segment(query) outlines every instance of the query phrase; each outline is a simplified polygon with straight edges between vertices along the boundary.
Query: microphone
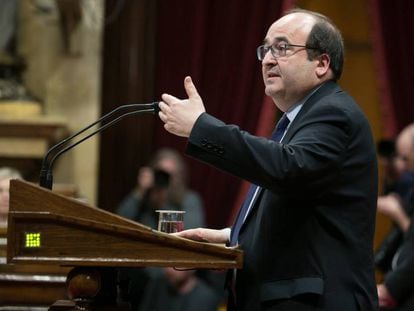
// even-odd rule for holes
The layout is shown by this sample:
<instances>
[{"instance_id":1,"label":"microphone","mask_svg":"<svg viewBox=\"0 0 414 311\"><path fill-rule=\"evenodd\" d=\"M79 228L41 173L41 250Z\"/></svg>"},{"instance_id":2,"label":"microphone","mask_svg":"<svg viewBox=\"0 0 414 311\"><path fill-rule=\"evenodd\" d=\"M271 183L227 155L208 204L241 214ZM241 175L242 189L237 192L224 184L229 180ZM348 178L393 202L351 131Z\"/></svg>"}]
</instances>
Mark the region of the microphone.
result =
<instances>
[{"instance_id":1,"label":"microphone","mask_svg":"<svg viewBox=\"0 0 414 311\"><path fill-rule=\"evenodd\" d=\"M77 132L51 147L46 153L42 161L42 162L39 180L39 186L49 189L52 189L53 181L53 176L52 171L55 160L62 154L98 133L115 124L122 120L125 117L142 113L151 113L156 114L160 111L159 106L159 101L146 104L130 104L118 106L118 107L104 115L97 120L88 125ZM104 121L112 117L116 114L121 112L122 114L101 126L91 133L78 141L68 145L68 142L91 128L95 125ZM128 112L122 112L127 110Z\"/></svg>"}]
</instances>

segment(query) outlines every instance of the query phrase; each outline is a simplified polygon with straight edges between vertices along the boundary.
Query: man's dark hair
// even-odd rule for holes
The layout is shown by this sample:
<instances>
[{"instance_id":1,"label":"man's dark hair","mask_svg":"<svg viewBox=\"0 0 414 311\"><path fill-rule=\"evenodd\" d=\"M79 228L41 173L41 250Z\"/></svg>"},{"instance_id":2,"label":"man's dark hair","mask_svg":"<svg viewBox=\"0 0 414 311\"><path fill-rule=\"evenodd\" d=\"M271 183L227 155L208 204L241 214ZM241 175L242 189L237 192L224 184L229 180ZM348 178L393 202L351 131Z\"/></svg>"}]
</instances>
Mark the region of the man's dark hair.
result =
<instances>
[{"instance_id":1,"label":"man's dark hair","mask_svg":"<svg viewBox=\"0 0 414 311\"><path fill-rule=\"evenodd\" d=\"M316 21L308 37L306 45L315 49L307 49L308 59L311 60L320 55L326 53L330 58L330 67L333 73L333 80L337 81L341 77L344 58L344 45L342 36L339 30L329 18L319 13L301 9L297 9L288 10L285 15L296 13L302 13L310 15L314 17Z\"/></svg>"}]
</instances>

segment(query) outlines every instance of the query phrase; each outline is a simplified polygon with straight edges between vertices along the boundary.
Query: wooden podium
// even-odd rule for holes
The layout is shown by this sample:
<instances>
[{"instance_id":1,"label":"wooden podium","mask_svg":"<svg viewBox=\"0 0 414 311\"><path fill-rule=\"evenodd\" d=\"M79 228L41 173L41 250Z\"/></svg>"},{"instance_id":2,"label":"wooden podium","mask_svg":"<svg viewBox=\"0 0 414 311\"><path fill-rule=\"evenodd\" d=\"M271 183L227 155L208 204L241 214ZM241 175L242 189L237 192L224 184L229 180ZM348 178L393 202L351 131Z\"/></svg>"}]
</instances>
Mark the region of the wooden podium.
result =
<instances>
[{"instance_id":1,"label":"wooden podium","mask_svg":"<svg viewBox=\"0 0 414 311\"><path fill-rule=\"evenodd\" d=\"M8 221L7 250L7 262L17 264L42 264L79 267L162 267L223 269L234 268L241 268L243 255L241 250L224 246L193 241L153 230L148 227L76 200L62 196L27 182L19 180L12 180L10 184L10 208Z\"/></svg>"}]
</instances>

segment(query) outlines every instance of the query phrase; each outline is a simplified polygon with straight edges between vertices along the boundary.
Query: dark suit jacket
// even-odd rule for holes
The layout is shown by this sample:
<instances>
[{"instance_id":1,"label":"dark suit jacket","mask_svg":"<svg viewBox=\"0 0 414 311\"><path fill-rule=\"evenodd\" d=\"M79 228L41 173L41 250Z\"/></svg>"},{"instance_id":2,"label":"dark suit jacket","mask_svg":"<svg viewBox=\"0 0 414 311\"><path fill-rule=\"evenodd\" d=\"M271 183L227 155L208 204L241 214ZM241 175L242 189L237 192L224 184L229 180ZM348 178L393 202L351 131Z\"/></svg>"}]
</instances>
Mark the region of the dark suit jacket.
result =
<instances>
[{"instance_id":1,"label":"dark suit jacket","mask_svg":"<svg viewBox=\"0 0 414 311\"><path fill-rule=\"evenodd\" d=\"M396 260L395 268L386 275L384 283L390 293L399 305L393 310L397 311L414 310L414 222L414 218L411 218L411 224L403 242L402 245L397 252L395 260Z\"/></svg>"},{"instance_id":2,"label":"dark suit jacket","mask_svg":"<svg viewBox=\"0 0 414 311\"><path fill-rule=\"evenodd\" d=\"M259 185L264 188L241 229L239 240L240 246L244 253L244 264L242 269L237 271L236 291L238 310L264 310L263 303L309 293L319 295L320 310L368 311L377 309L377 299L373 268L373 252L372 247L377 195L377 168L375 148L367 120L352 98L339 88L336 83L330 81L321 86L305 103L288 130L281 143L253 136L235 126L226 124L205 113L201 115L194 126L187 144L187 154L225 171Z\"/></svg>"}]
</instances>

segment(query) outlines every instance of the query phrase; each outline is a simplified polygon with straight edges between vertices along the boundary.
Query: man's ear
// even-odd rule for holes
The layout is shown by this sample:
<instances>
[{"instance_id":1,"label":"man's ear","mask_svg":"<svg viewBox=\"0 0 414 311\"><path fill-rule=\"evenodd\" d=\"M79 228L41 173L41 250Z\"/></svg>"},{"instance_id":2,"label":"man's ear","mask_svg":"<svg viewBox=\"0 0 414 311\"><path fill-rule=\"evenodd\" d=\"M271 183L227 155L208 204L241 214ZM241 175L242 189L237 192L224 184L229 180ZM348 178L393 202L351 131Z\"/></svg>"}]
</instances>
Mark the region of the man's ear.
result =
<instances>
[{"instance_id":1,"label":"man's ear","mask_svg":"<svg viewBox=\"0 0 414 311\"><path fill-rule=\"evenodd\" d=\"M322 54L316 57L317 62L317 66L315 70L315 72L318 78L322 78L324 76L328 73L329 73L330 67L330 58L328 54Z\"/></svg>"}]
</instances>

